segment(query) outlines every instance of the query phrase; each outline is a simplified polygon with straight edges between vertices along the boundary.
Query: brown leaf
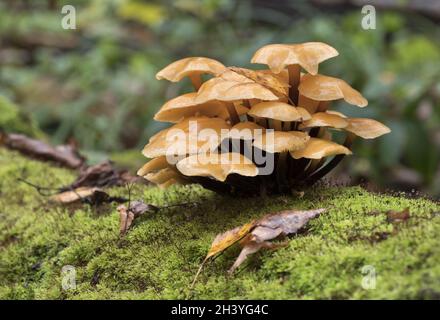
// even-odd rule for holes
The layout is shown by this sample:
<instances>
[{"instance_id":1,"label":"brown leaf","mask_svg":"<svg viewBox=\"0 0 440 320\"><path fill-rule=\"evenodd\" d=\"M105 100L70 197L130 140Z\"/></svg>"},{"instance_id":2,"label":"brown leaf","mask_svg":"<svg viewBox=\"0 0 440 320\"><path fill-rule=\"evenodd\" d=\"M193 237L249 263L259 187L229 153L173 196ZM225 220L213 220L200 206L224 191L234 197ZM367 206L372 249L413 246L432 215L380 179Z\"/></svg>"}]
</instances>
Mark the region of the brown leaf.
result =
<instances>
[{"instance_id":1,"label":"brown leaf","mask_svg":"<svg viewBox=\"0 0 440 320\"><path fill-rule=\"evenodd\" d=\"M263 248L275 249L286 244L275 244L268 241L276 238L282 236L295 233L305 225L311 219L326 211L326 209L318 209L314 210L298 211L290 210L282 211L278 213L266 216L256 222L255 227L250 233L242 242L243 248L239 256L230 269L228 273L233 273L237 267L238 267L244 262L248 255L256 252Z\"/></svg>"},{"instance_id":2,"label":"brown leaf","mask_svg":"<svg viewBox=\"0 0 440 320\"><path fill-rule=\"evenodd\" d=\"M272 91L278 95L287 96L289 85L280 78L280 77L270 73L242 68L236 67L229 67L228 69L251 80L252 81L257 83Z\"/></svg>"},{"instance_id":3,"label":"brown leaf","mask_svg":"<svg viewBox=\"0 0 440 320\"><path fill-rule=\"evenodd\" d=\"M244 225L225 232L217 235L213 242L209 251L205 259L207 259L223 251L247 235L254 226L256 221L254 221Z\"/></svg>"},{"instance_id":4,"label":"brown leaf","mask_svg":"<svg viewBox=\"0 0 440 320\"><path fill-rule=\"evenodd\" d=\"M50 200L57 203L68 204L76 202L92 196L94 193L98 191L103 191L98 188L92 187L82 187L76 189L62 192L54 195L50 197Z\"/></svg>"},{"instance_id":5,"label":"brown leaf","mask_svg":"<svg viewBox=\"0 0 440 320\"><path fill-rule=\"evenodd\" d=\"M84 162L85 158L78 153L77 148L73 145L62 145L54 147L42 141L35 139L33 139L21 134L8 134L4 133L0 135L0 144L1 144L12 150L16 150L28 156L47 161L52 161L62 166L70 168L79 168Z\"/></svg>"},{"instance_id":6,"label":"brown leaf","mask_svg":"<svg viewBox=\"0 0 440 320\"><path fill-rule=\"evenodd\" d=\"M142 201L135 201L130 204L129 209L124 205L120 205L117 209L120 215L120 236L125 235L135 219L139 216L147 212L157 212L159 208L150 204L146 204Z\"/></svg>"},{"instance_id":7,"label":"brown leaf","mask_svg":"<svg viewBox=\"0 0 440 320\"><path fill-rule=\"evenodd\" d=\"M263 248L269 248L274 249L286 244L275 244L268 241L284 235L295 233L305 225L309 220L326 211L326 209L316 209L303 211L289 210L283 211L265 216L261 219L253 221L244 225L217 235L213 242L209 251L196 274L191 287L193 287L197 278L208 259L222 252L240 240L243 248L239 256L229 271L231 273L246 259L248 255L256 252Z\"/></svg>"},{"instance_id":8,"label":"brown leaf","mask_svg":"<svg viewBox=\"0 0 440 320\"><path fill-rule=\"evenodd\" d=\"M110 161L105 161L99 164L81 169L78 177L71 185L62 189L67 190L74 188L83 187L104 187L119 186L123 185L127 183L139 181L144 180L139 177L131 175L129 172L115 168Z\"/></svg>"},{"instance_id":9,"label":"brown leaf","mask_svg":"<svg viewBox=\"0 0 440 320\"><path fill-rule=\"evenodd\" d=\"M395 223L399 223L408 220L410 217L410 213L409 208L407 208L401 211L397 211L391 210L386 213L388 222Z\"/></svg>"},{"instance_id":10,"label":"brown leaf","mask_svg":"<svg viewBox=\"0 0 440 320\"><path fill-rule=\"evenodd\" d=\"M127 199L120 197L111 197L105 192L101 189L96 187L80 187L78 188L62 192L54 195L49 198L53 202L61 204L71 204L79 202L85 202L94 205L99 205L103 203L118 202L126 202Z\"/></svg>"}]
</instances>

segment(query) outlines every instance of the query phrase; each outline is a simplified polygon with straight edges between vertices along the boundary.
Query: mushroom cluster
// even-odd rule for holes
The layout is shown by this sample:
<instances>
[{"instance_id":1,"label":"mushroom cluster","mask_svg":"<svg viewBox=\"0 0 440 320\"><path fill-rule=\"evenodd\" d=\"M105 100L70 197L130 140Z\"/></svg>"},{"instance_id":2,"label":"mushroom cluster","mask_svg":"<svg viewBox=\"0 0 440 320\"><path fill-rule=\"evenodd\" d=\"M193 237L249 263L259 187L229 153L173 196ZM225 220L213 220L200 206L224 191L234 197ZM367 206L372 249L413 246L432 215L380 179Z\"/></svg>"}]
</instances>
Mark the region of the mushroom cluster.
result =
<instances>
[{"instance_id":1,"label":"mushroom cluster","mask_svg":"<svg viewBox=\"0 0 440 320\"><path fill-rule=\"evenodd\" d=\"M156 75L157 79L165 79L175 83L188 76L196 91L181 95L165 103L155 115L154 120L173 123L171 127L153 135L143 150L143 154L150 160L138 171L139 175L163 188L176 183L198 183L207 188L220 192L233 193L272 193L287 192L291 189L313 184L336 166L344 156L352 154L350 147L356 136L366 139L373 139L389 132L389 128L373 119L347 117L340 112L329 110L332 101L342 99L349 104L364 108L368 102L362 95L343 80L318 74L318 64L339 54L334 48L320 41L298 44L273 44L262 47L254 55L251 62L268 65L268 69L256 70L234 67L227 67L215 60L202 57L192 57L179 60L167 66ZM346 140L341 144L332 141L332 130L343 131ZM207 74L212 77L206 80Z\"/></svg>"}]
</instances>

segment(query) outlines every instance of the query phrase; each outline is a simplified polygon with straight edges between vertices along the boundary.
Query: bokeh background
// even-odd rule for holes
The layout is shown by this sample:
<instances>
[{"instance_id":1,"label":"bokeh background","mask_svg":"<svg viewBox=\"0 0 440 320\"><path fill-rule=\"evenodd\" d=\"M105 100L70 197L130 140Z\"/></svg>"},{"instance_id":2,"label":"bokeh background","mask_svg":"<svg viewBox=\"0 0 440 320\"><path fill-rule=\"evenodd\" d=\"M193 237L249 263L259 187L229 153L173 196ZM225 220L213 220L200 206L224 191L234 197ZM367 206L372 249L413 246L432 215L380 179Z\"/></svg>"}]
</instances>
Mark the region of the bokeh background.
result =
<instances>
[{"instance_id":1,"label":"bokeh background","mask_svg":"<svg viewBox=\"0 0 440 320\"><path fill-rule=\"evenodd\" d=\"M75 140L93 163L108 157L134 170L143 160L139 151L150 136L166 125L152 121L152 116L165 101L190 89L189 82L174 84L155 80L155 73L173 60L188 56L206 56L218 59L225 64L253 67L249 62L254 50L268 43L290 43L310 41L323 41L337 48L341 55L320 65L320 73L343 78L362 93L369 101L369 108L361 109L342 104L337 107L347 115L376 118L391 127L392 133L373 141L358 141L355 146L355 156L345 160L336 173L339 177L353 182L366 181L378 187L402 190L420 190L437 197L440 193L440 0L387 0L383 1L339 0L326 1L202 0L153 1L131 0L0 0L0 128L7 131L21 132L57 143ZM77 30L61 29L61 7L66 4L76 6ZM362 30L361 25L363 4L373 4L376 8L376 30Z\"/></svg>"}]
</instances>

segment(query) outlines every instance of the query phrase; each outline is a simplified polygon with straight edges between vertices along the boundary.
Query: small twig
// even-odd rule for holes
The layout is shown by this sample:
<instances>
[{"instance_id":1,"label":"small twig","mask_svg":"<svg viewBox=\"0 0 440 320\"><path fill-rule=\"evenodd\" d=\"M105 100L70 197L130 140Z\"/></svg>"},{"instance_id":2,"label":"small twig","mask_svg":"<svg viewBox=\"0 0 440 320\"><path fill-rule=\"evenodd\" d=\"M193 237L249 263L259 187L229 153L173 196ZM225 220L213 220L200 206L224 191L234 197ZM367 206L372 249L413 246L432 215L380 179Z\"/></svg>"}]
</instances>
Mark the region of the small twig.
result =
<instances>
[{"instance_id":1,"label":"small twig","mask_svg":"<svg viewBox=\"0 0 440 320\"><path fill-rule=\"evenodd\" d=\"M49 196L59 193L61 190L61 188L53 188L40 186L30 182L20 177L16 179L18 180L16 181L22 182L32 187L41 195L46 197ZM56 191L53 193L49 193L43 192L44 190L47 191Z\"/></svg>"}]
</instances>

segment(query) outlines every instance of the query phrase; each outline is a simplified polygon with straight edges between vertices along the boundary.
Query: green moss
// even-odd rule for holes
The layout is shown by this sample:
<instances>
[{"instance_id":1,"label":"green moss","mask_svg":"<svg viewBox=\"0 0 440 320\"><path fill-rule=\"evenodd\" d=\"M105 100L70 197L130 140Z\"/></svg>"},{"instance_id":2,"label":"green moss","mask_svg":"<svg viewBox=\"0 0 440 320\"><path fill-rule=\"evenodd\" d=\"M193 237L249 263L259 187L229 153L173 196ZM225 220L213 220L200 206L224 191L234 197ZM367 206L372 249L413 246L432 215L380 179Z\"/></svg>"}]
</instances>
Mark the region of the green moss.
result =
<instances>
[{"instance_id":1,"label":"green moss","mask_svg":"<svg viewBox=\"0 0 440 320\"><path fill-rule=\"evenodd\" d=\"M74 173L42 163L26 159L16 154L0 149L0 298L65 299L121 299L226 298L324 299L371 298L440 298L440 205L424 199L408 199L403 197L372 194L359 187L316 187L306 191L302 199L291 196L239 199L220 196L196 186L174 187L165 191L153 187L137 186L133 192L133 197L159 206L194 201L199 204L189 208L176 207L141 217L124 239L118 237L118 215L114 205L98 210L87 205L74 209L51 205L30 187L16 181L19 176L40 185L57 186L68 184L74 177ZM289 238L289 246L275 251L263 251L253 256L230 278L225 272L232 264L239 251L238 247L232 248L206 266L193 291L189 292L189 286L198 267L216 234L273 211L291 208L306 209L320 207L329 208L329 212L310 222L306 232ZM66 291L61 288L61 267L72 264L76 269L76 289ZM385 212L390 209L399 210L410 207L411 217L407 223L392 224L387 221ZM374 266L377 277L375 289L366 290L362 288L363 266ZM124 187L109 190L112 194L127 195Z\"/></svg>"},{"instance_id":2,"label":"green moss","mask_svg":"<svg viewBox=\"0 0 440 320\"><path fill-rule=\"evenodd\" d=\"M5 97L0 95L0 130L3 130L7 132L22 133L33 136L38 137L42 137L43 133L38 129L34 119L21 113L17 105L16 105L10 101Z\"/></svg>"}]
</instances>

